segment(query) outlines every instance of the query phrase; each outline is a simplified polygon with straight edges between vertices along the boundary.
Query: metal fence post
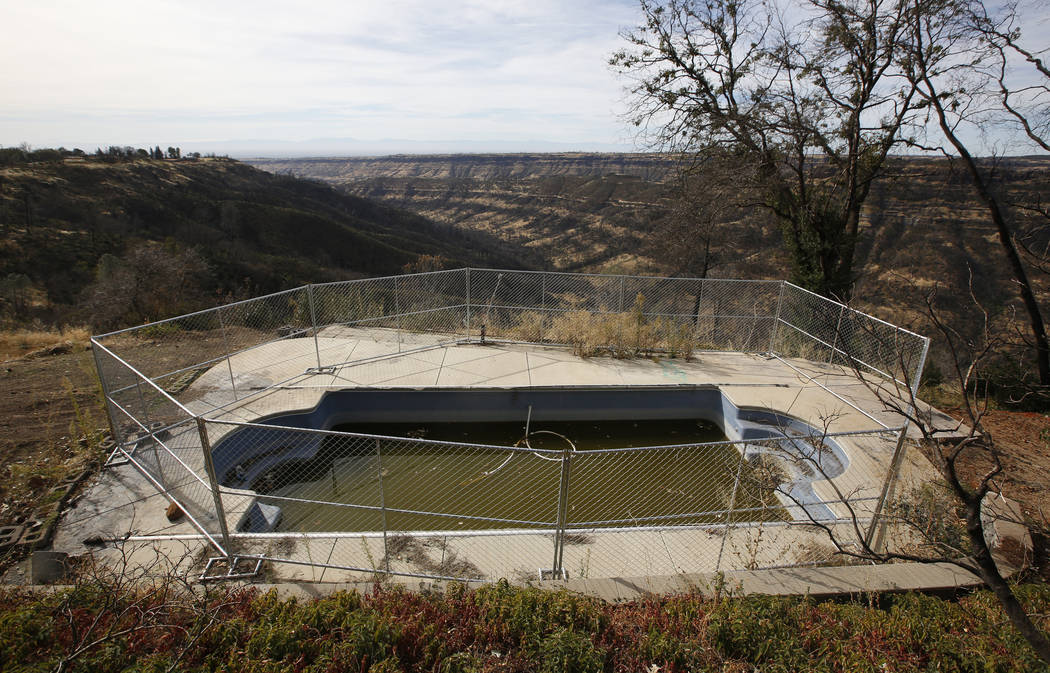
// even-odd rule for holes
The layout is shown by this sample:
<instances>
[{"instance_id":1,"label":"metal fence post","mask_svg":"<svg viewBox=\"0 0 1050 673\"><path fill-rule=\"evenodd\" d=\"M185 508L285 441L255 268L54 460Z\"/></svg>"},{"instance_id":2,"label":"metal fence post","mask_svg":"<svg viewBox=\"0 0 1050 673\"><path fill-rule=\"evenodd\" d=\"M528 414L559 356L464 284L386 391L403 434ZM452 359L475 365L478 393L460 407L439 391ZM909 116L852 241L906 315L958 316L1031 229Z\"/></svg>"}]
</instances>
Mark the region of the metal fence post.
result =
<instances>
[{"instance_id":1,"label":"metal fence post","mask_svg":"<svg viewBox=\"0 0 1050 673\"><path fill-rule=\"evenodd\" d=\"M727 539L731 530L733 510L735 506L735 501L741 477L742 469L745 460L746 446L742 446L740 452L740 459L738 464L734 483L726 514L726 525L721 540L720 548L716 564L716 573L720 570L722 560Z\"/></svg>"},{"instance_id":2,"label":"metal fence post","mask_svg":"<svg viewBox=\"0 0 1050 673\"><path fill-rule=\"evenodd\" d=\"M400 309L399 290L399 277L394 277L394 284L395 307L397 339L398 347L398 353L401 353L401 338L402 340L401 332L402 318Z\"/></svg>"},{"instance_id":3,"label":"metal fence post","mask_svg":"<svg viewBox=\"0 0 1050 673\"><path fill-rule=\"evenodd\" d=\"M217 314L219 318L220 326L223 336L224 346L226 354L226 360L234 398L236 401L238 398L235 381L235 380L230 359L230 351L231 353L227 332L223 318L223 310L221 306L217 311Z\"/></svg>"},{"instance_id":4,"label":"metal fence post","mask_svg":"<svg viewBox=\"0 0 1050 673\"><path fill-rule=\"evenodd\" d=\"M843 316L846 309L846 305L841 305L840 312L835 329L831 350L829 354L828 363L831 363L834 359L837 346L837 342L840 334L841 325Z\"/></svg>"},{"instance_id":5,"label":"metal fence post","mask_svg":"<svg viewBox=\"0 0 1050 673\"><path fill-rule=\"evenodd\" d=\"M921 376L924 370L930 344L930 340L928 337L924 337L924 342L919 361L914 374L914 378L912 382L911 391L912 396L916 398L921 381Z\"/></svg>"},{"instance_id":6,"label":"metal fence post","mask_svg":"<svg viewBox=\"0 0 1050 673\"><path fill-rule=\"evenodd\" d=\"M381 521L383 533L383 546L386 572L390 573L390 557L388 549L388 530L387 513L385 505L385 496L381 450L381 440L375 439L376 446L377 466L381 512Z\"/></svg>"},{"instance_id":7,"label":"metal fence post","mask_svg":"<svg viewBox=\"0 0 1050 673\"><path fill-rule=\"evenodd\" d=\"M881 536L876 539L879 521L882 517L883 510L892 494L893 486L903 458L907 431L910 422L906 422L900 429L897 444L888 469L885 481L873 514L864 542L870 549L877 551L876 547L881 545Z\"/></svg>"},{"instance_id":8,"label":"metal fence post","mask_svg":"<svg viewBox=\"0 0 1050 673\"><path fill-rule=\"evenodd\" d=\"M142 380L136 380L135 386L142 409L142 413L145 418L145 431L148 437L152 437L153 451L157 464L157 476L166 489L169 485L164 474L160 449L160 441L154 434L154 428L146 399L142 391ZM141 419L135 418L141 424ZM142 437L144 443L147 437Z\"/></svg>"},{"instance_id":9,"label":"metal fence post","mask_svg":"<svg viewBox=\"0 0 1050 673\"><path fill-rule=\"evenodd\" d=\"M470 332L471 312L471 300L470 267L467 267L465 271L465 288L466 310L466 338L469 342L471 336Z\"/></svg>"},{"instance_id":10,"label":"metal fence post","mask_svg":"<svg viewBox=\"0 0 1050 673\"><path fill-rule=\"evenodd\" d=\"M571 449L566 448L562 455L557 520L554 543L554 557L552 565L552 577L557 578L563 577L563 563L564 541L567 516L569 487L569 481L571 473Z\"/></svg>"},{"instance_id":11,"label":"metal fence post","mask_svg":"<svg viewBox=\"0 0 1050 673\"><path fill-rule=\"evenodd\" d=\"M777 354L774 349L781 319L781 311L784 293L784 289L786 285L786 281L780 281L780 287L777 304L776 312L774 317L774 321L770 339L769 354L773 356Z\"/></svg>"},{"instance_id":12,"label":"metal fence post","mask_svg":"<svg viewBox=\"0 0 1050 673\"><path fill-rule=\"evenodd\" d=\"M110 428L111 438L116 445L123 445L123 439L122 435L118 433L118 427L114 420L114 415L112 409L113 403L110 396L109 386L102 365L101 367L100 350L101 346L91 339L93 356L96 364L96 369L106 404L107 418Z\"/></svg>"},{"instance_id":13,"label":"metal fence post","mask_svg":"<svg viewBox=\"0 0 1050 673\"><path fill-rule=\"evenodd\" d=\"M210 443L205 420L200 416L196 418L207 476L215 507L215 513L219 524L223 547L223 552L228 558L232 557L232 552L228 527L214 466Z\"/></svg>"},{"instance_id":14,"label":"metal fence post","mask_svg":"<svg viewBox=\"0 0 1050 673\"><path fill-rule=\"evenodd\" d=\"M900 431L887 476L868 530L865 537L865 543L873 550L877 552L883 541L881 534L877 536L879 529L878 524L886 504L892 495L893 487L899 472L903 457L908 428L911 420L906 420ZM925 338L923 347L910 389L912 400L909 404L909 414L913 415L915 411L915 406L913 402L917 393L930 342L930 338Z\"/></svg>"},{"instance_id":15,"label":"metal fence post","mask_svg":"<svg viewBox=\"0 0 1050 673\"><path fill-rule=\"evenodd\" d=\"M319 352L318 333L318 328L314 298L313 287L312 283L306 286L307 288L308 302L310 310L312 328L314 340L317 365L319 370L322 366Z\"/></svg>"},{"instance_id":16,"label":"metal fence post","mask_svg":"<svg viewBox=\"0 0 1050 673\"><path fill-rule=\"evenodd\" d=\"M699 349L700 343L700 313L702 309L704 290L706 282L706 277L699 279L699 291L697 292L691 317L693 324L693 334L692 339L695 347Z\"/></svg>"},{"instance_id":17,"label":"metal fence post","mask_svg":"<svg viewBox=\"0 0 1050 673\"><path fill-rule=\"evenodd\" d=\"M542 343L548 340L549 334L548 327L550 315L547 310L547 274L545 271L541 273L541 332L539 340Z\"/></svg>"}]
</instances>

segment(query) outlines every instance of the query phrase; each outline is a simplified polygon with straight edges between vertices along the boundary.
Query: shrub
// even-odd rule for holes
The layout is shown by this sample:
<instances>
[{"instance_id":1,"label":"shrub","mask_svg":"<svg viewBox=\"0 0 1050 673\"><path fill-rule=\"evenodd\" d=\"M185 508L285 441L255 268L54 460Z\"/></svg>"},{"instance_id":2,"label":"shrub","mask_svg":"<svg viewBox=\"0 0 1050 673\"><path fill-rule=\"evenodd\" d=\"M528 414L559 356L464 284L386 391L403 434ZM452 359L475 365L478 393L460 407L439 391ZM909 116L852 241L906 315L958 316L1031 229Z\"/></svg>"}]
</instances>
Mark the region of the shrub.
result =
<instances>
[{"instance_id":1,"label":"shrub","mask_svg":"<svg viewBox=\"0 0 1050 673\"><path fill-rule=\"evenodd\" d=\"M336 671L438 671L454 673L488 670L537 671L772 671L1030 671L1043 669L1031 650L1010 626L993 594L982 590L955 601L917 594L822 602L799 597L660 595L615 605L568 593L516 588L504 582L474 590L455 584L444 593L417 593L382 587L368 594L345 592L314 600L282 599L277 594L218 588L205 595L120 582L113 584L99 578L70 590L46 593L0 588L0 669L28 671L65 669L91 671L151 670ZM1044 629L1050 612L1050 587L1042 583L1018 587L1018 596ZM72 657L76 643L90 642L111 625L134 628L98 642Z\"/></svg>"}]
</instances>

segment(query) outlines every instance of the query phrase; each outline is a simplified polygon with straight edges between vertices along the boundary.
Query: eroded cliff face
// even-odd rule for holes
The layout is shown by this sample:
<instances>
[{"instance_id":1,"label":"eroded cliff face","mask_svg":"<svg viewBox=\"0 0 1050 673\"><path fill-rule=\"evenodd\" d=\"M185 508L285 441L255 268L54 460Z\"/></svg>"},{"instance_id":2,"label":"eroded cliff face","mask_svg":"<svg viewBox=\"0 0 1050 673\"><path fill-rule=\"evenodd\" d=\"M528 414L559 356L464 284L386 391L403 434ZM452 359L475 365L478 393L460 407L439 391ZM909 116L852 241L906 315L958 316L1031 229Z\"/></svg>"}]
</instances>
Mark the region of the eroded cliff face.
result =
<instances>
[{"instance_id":1,"label":"eroded cliff face","mask_svg":"<svg viewBox=\"0 0 1050 673\"><path fill-rule=\"evenodd\" d=\"M357 196L376 199L451 225L484 232L534 251L548 268L559 270L635 272L653 272L658 269L645 245L654 225L667 215L678 173L678 160L659 154L484 154L480 155L435 155L252 161L254 165L268 171L289 173L329 183Z\"/></svg>"},{"instance_id":2,"label":"eroded cliff face","mask_svg":"<svg viewBox=\"0 0 1050 673\"><path fill-rule=\"evenodd\" d=\"M296 159L260 159L247 162L268 171L277 173L288 172L297 175L343 184L378 178L400 178L494 180L521 180L539 177L563 176L600 177L611 174L636 177L651 182L662 182L675 177L678 164L677 160L666 155L653 153L641 154L555 153L550 154L525 153L521 154L496 154L400 155L380 157L320 158Z\"/></svg>"}]
</instances>

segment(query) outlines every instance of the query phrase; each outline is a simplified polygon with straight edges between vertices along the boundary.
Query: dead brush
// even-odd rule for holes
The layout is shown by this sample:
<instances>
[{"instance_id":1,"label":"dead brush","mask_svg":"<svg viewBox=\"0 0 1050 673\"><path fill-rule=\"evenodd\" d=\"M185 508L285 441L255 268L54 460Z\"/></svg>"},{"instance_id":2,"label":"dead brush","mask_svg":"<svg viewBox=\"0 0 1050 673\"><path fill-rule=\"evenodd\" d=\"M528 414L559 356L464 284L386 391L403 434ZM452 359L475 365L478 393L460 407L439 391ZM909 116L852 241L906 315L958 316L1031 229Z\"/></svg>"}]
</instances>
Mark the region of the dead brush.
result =
<instances>
[{"instance_id":1,"label":"dead brush","mask_svg":"<svg viewBox=\"0 0 1050 673\"><path fill-rule=\"evenodd\" d=\"M517 316L515 324L508 329L507 333L511 338L532 343L541 343L545 341L547 336L548 320L544 313L535 311L526 311Z\"/></svg>"},{"instance_id":2,"label":"dead brush","mask_svg":"<svg viewBox=\"0 0 1050 673\"><path fill-rule=\"evenodd\" d=\"M34 354L47 355L49 349L59 348L62 353L79 351L87 348L90 335L88 328L82 327L63 327L59 329L21 329L0 331L0 360L6 360L24 357Z\"/></svg>"},{"instance_id":3,"label":"dead brush","mask_svg":"<svg viewBox=\"0 0 1050 673\"><path fill-rule=\"evenodd\" d=\"M694 347L694 335L692 325L677 322L664 317L649 318L644 312L645 297L639 292L630 311L617 313L611 313L601 310L594 312L579 310L559 314L552 318L547 334L550 341L572 346L574 354L583 358L601 355L608 355L623 359L652 356L657 353L666 353L671 357L692 358Z\"/></svg>"}]
</instances>

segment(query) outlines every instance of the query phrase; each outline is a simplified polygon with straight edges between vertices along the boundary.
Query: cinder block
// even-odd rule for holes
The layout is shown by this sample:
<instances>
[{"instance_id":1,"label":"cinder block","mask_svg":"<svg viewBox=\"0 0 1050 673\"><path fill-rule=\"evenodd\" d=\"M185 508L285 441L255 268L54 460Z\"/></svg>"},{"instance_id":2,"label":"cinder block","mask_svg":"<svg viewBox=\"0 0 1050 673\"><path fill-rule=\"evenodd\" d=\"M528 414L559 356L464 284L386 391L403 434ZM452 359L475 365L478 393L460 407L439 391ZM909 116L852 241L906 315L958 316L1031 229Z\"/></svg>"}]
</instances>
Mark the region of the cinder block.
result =
<instances>
[{"instance_id":1,"label":"cinder block","mask_svg":"<svg viewBox=\"0 0 1050 673\"><path fill-rule=\"evenodd\" d=\"M87 479L91 472L90 470L85 470L72 476L63 479L61 483L63 485L68 485L71 490Z\"/></svg>"},{"instance_id":2,"label":"cinder block","mask_svg":"<svg viewBox=\"0 0 1050 673\"><path fill-rule=\"evenodd\" d=\"M36 549L46 545L49 541L53 530L52 526L47 524L47 521L37 518L27 520L24 529L23 534L19 542L20 546Z\"/></svg>"},{"instance_id":3,"label":"cinder block","mask_svg":"<svg viewBox=\"0 0 1050 673\"><path fill-rule=\"evenodd\" d=\"M0 552L6 551L19 543L24 533L25 529L24 525L6 525L0 527Z\"/></svg>"}]
</instances>

